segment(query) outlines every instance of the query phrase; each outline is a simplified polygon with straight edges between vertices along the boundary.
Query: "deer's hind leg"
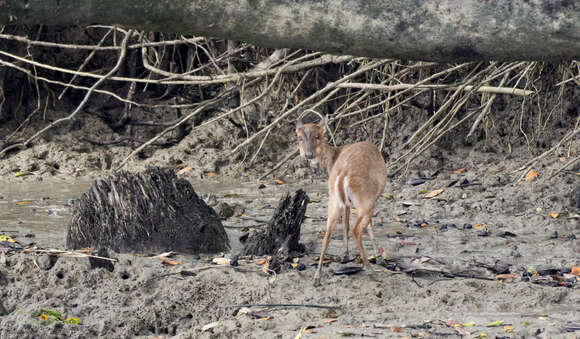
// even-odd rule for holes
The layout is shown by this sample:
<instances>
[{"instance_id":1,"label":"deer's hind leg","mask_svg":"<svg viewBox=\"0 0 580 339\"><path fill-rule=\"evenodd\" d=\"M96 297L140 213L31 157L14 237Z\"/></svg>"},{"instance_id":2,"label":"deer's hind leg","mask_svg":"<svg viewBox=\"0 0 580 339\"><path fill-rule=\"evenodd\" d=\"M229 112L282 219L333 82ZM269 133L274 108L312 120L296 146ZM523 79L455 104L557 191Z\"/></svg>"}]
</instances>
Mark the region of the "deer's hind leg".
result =
<instances>
[{"instance_id":1,"label":"deer's hind leg","mask_svg":"<svg viewBox=\"0 0 580 339\"><path fill-rule=\"evenodd\" d=\"M376 260L377 264L382 265L383 265L384 260L382 255L379 251L379 248L376 240L374 236L374 232L372 224L372 221L369 217L369 221L368 228L369 236L371 240L376 258Z\"/></svg>"},{"instance_id":2,"label":"deer's hind leg","mask_svg":"<svg viewBox=\"0 0 580 339\"><path fill-rule=\"evenodd\" d=\"M330 194L328 212L327 224L325 236L324 235L318 266L314 279L314 286L320 286L320 277L323 264L324 256L328 247L331 237L332 232L334 228L337 224L339 220L341 209L339 205Z\"/></svg>"},{"instance_id":3,"label":"deer's hind leg","mask_svg":"<svg viewBox=\"0 0 580 339\"><path fill-rule=\"evenodd\" d=\"M352 232L353 238L360 255L363 262L363 267L366 269L370 269L370 264L367 257L362 244L362 233L367 226L370 220L367 214L362 212L364 211L357 210L358 214L353 227Z\"/></svg>"},{"instance_id":4,"label":"deer's hind leg","mask_svg":"<svg viewBox=\"0 0 580 339\"><path fill-rule=\"evenodd\" d=\"M342 259L342 263L347 263L350 259L348 246L349 230L350 206L346 206L344 207L343 208L343 217L344 235L344 240L343 238L344 245L344 250Z\"/></svg>"}]
</instances>

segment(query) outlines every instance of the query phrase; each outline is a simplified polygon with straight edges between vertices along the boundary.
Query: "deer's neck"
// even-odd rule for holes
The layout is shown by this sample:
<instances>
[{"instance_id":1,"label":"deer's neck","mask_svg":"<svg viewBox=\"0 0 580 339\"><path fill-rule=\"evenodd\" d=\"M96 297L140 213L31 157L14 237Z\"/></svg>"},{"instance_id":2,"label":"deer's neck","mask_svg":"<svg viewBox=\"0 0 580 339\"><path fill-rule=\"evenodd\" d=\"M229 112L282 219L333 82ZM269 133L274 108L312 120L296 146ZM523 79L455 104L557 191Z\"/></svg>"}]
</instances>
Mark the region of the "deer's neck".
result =
<instances>
[{"instance_id":1,"label":"deer's neck","mask_svg":"<svg viewBox=\"0 0 580 339\"><path fill-rule=\"evenodd\" d=\"M326 143L323 143L321 153L319 157L318 163L321 168L325 168L328 174L330 175L332 169L339 154L342 147L335 147L331 146Z\"/></svg>"}]
</instances>

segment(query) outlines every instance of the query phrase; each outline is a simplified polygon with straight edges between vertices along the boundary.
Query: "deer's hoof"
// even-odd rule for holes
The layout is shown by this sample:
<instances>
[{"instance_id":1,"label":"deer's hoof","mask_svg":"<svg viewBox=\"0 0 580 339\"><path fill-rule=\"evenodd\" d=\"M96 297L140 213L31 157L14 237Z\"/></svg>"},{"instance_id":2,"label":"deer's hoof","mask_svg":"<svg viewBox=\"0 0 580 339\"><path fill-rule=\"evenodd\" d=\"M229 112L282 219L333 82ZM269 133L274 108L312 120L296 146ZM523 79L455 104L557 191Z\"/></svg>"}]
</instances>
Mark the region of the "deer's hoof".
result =
<instances>
[{"instance_id":1,"label":"deer's hoof","mask_svg":"<svg viewBox=\"0 0 580 339\"><path fill-rule=\"evenodd\" d=\"M319 287L321 285L320 282L320 278L318 274L317 274L314 279L313 284L314 287Z\"/></svg>"},{"instance_id":2,"label":"deer's hoof","mask_svg":"<svg viewBox=\"0 0 580 339\"><path fill-rule=\"evenodd\" d=\"M347 263L351 261L349 253L344 253L341 259L341 263L343 264Z\"/></svg>"}]
</instances>

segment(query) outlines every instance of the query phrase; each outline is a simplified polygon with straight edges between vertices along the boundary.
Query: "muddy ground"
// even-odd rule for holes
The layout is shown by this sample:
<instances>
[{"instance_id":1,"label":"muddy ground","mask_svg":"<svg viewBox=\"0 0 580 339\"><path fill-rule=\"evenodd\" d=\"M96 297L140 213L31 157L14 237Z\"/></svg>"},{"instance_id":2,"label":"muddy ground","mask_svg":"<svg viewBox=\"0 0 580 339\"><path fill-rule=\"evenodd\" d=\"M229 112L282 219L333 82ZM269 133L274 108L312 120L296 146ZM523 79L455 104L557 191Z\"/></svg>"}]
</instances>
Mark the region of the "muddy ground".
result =
<instances>
[{"instance_id":1,"label":"muddy ground","mask_svg":"<svg viewBox=\"0 0 580 339\"><path fill-rule=\"evenodd\" d=\"M325 227L327 197L325 176L296 157L260 182L256 180L295 149L293 117L276 128L252 163L257 144L234 156L228 152L247 137L227 119L195 131L171 147L150 147L128 161L124 168L135 172L151 165L191 168L183 174L212 206L221 202L244 207L224 222L232 245L231 252L222 254L176 255L170 259L181 264L164 266L156 253L111 254L119 260L112 271L102 268L92 269L87 258L24 253L0 243L6 255L0 258L0 338L94 337L113 338L232 338L437 337L453 338L462 336L571 338L580 332L580 280L571 270L580 265L580 168L578 163L552 177L553 173L578 155L580 140L576 137L530 167L539 175L525 180L521 165L555 145L577 122L580 93L575 89L567 101L572 108L549 117L536 134L523 135L512 128L521 108L520 101L503 101L503 114L492 115L488 129L478 131L475 139L464 141L469 125L444 137L410 164L409 170L391 174L384 195L378 201L374 223L378 239L388 256L387 267L374 265L375 272L364 272L350 276L332 274L342 264L336 260L323 268L322 287L313 288L314 262L320 251L321 233ZM98 110L98 102L81 115L78 122L62 124L42 136L32 147L11 153L0 161L0 235L9 235L24 247L63 249L70 216L69 200L85 192L93 179L108 175L140 143L100 146L85 139L107 142L120 138L104 121L89 112ZM278 275L267 275L257 263L262 258L241 258L237 267L214 265L208 262L216 256L234 257L240 249L239 237L248 229L261 227L270 219L282 194L302 187L312 198L300 238L307 251L295 259L306 268L298 271L288 263ZM402 145L430 114L414 115L401 114L389 120L385 154L388 165L406 151ZM379 145L384 125L379 122L351 130L345 122L334 137L338 144L368 139ZM48 111L45 119L26 126L23 135L39 129L47 123L66 114ZM338 259L342 252L342 231L339 226L327 254ZM137 115L144 121L163 118L167 112L143 111ZM0 126L0 137L9 136L18 126L13 121ZM144 132L137 129L134 134L146 140L160 132L162 127ZM372 248L365 234L363 240L369 254ZM438 195L425 199L430 192L442 189ZM281 185L272 182L273 177L283 180ZM530 119L526 132L536 123ZM351 255L357 253L350 240ZM45 312L46 319L39 318L42 308ZM55 318L77 322L69 324Z\"/></svg>"},{"instance_id":2,"label":"muddy ground","mask_svg":"<svg viewBox=\"0 0 580 339\"><path fill-rule=\"evenodd\" d=\"M112 272L104 268L91 269L87 258L53 257L54 264L44 255L11 251L0 266L0 300L7 312L0 317L0 338L70 337L145 338L244 338L419 337L459 337L468 334L492 337L519 337L573 338L573 333L580 334L580 281L569 270L580 265L579 175L576 169L562 172L551 179L548 174L568 160L559 156L547 157L533 167L540 175L528 181L516 179L521 172L513 173L522 163L520 159L501 152L482 152L476 147L463 147L444 154L444 165L426 158L421 165L391 179L376 209L375 228L379 242L388 254L389 270L374 264L375 273L365 272L350 276L336 276L331 273L343 264L334 261L324 268L321 287L313 288L314 260L320 250L321 234L324 229L327 197L324 180L297 160L280 176L285 182L282 186L265 179L260 183L244 175L229 177L222 173L199 180L204 170L195 169L183 175L212 203L242 204L245 213L224 220L233 249L224 255L231 258L240 248L238 238L246 229L259 227L270 218L283 191L304 188L312 199L302 231L301 242L306 245L306 253L297 259L306 269L299 271L287 264L278 275L266 275L257 263L260 258L243 258L236 267L207 264L215 255L186 256L177 254L172 260L182 263L174 266L163 265L160 259L146 256L159 253L113 254L118 260ZM72 162L81 170L3 179L2 203L5 226L18 201L29 199L36 202L50 196L42 211L59 208L59 219L44 218L57 227L56 235L46 241L41 226L29 227L24 215L14 227L0 227L21 244L36 242L40 247L63 248L67 223L66 196L75 197L86 189L91 179L105 173L82 165L76 155L62 150L63 163ZM77 318L79 324L65 324L49 315L47 321L38 317L42 308L62 313L62 318ZM329 250L330 257L342 254L342 232L339 227ZM25 151L38 154L57 146L49 144ZM21 166L19 153L4 168ZM175 158L174 151L161 151L154 157ZM423 199L426 193L443 188L443 192L431 199ZM419 177L428 177L422 185L412 186L408 182ZM392 271L395 266L416 268L413 272ZM54 186L67 191L71 192L55 196ZM366 236L362 239L370 254L372 248ZM29 157L40 167L42 159ZM504 268L499 279L498 265ZM357 253L351 240L351 253ZM36 238L25 238L31 231ZM17 208L32 210L26 205Z\"/></svg>"}]
</instances>

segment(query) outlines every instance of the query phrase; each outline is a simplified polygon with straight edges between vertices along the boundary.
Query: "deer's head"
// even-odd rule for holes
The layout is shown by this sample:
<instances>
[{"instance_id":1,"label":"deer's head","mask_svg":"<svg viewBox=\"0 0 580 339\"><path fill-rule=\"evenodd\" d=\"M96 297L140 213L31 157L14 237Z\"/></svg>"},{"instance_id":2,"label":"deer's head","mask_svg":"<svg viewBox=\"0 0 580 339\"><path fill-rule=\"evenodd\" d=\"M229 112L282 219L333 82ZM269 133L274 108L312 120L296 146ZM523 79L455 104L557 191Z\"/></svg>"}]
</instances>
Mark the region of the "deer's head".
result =
<instances>
[{"instance_id":1,"label":"deer's head","mask_svg":"<svg viewBox=\"0 0 580 339\"><path fill-rule=\"evenodd\" d=\"M298 120L296 124L296 132L298 139L298 145L301 156L309 160L317 159L321 153L324 141L324 135L327 118L325 117L317 124L311 123L307 124L303 124L301 120Z\"/></svg>"}]
</instances>

